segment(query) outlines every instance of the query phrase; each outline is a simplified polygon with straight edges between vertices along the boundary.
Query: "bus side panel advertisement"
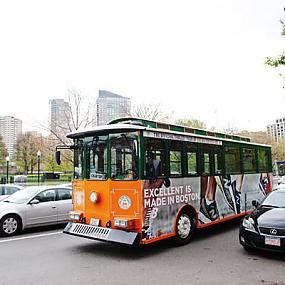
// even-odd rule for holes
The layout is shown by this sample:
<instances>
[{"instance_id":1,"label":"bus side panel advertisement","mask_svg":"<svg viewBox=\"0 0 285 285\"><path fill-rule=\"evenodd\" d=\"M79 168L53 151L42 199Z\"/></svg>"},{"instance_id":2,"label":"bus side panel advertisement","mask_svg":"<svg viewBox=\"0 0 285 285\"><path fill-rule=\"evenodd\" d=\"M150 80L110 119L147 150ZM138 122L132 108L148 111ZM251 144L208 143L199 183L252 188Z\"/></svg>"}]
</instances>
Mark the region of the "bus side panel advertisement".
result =
<instances>
[{"instance_id":1,"label":"bus side panel advertisement","mask_svg":"<svg viewBox=\"0 0 285 285\"><path fill-rule=\"evenodd\" d=\"M259 201L270 191L272 178L271 174L263 173L258 174L249 174L218 176L207 176L179 178L171 178L169 187L165 187L165 179L148 180L142 181L143 193L143 203L142 240L149 240L171 234L175 233L175 219L180 208L187 204L191 205L196 211L198 216L198 226L204 225L230 217L253 209L250 201L255 200Z\"/></svg>"}]
</instances>

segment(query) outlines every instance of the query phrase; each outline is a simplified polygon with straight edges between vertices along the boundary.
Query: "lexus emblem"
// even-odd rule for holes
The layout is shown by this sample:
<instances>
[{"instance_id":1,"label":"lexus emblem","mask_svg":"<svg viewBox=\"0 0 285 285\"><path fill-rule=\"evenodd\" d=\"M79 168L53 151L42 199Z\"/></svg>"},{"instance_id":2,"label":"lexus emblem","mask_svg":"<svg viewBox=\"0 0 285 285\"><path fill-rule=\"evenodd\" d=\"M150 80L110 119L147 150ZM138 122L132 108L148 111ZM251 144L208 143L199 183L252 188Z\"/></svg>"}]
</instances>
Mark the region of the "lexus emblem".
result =
<instances>
[{"instance_id":1,"label":"lexus emblem","mask_svg":"<svg viewBox=\"0 0 285 285\"><path fill-rule=\"evenodd\" d=\"M270 234L275 235L277 234L277 230L275 229L270 229Z\"/></svg>"}]
</instances>

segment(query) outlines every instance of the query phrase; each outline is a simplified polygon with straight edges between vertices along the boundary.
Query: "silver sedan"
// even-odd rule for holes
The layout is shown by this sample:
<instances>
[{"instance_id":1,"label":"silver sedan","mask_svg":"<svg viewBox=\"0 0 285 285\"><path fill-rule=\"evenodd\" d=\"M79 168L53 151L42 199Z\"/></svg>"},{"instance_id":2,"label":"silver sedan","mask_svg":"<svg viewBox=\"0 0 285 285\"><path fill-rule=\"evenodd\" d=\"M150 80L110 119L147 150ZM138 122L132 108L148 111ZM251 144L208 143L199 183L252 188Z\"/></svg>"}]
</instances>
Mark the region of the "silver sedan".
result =
<instances>
[{"instance_id":1,"label":"silver sedan","mask_svg":"<svg viewBox=\"0 0 285 285\"><path fill-rule=\"evenodd\" d=\"M30 187L27 187L13 194L0 203L0 236L10 236L20 232L26 228L38 226L57 224L63 223L68 221L68 214L72 207L72 190L70 187L54 186L34 186Z\"/></svg>"}]
</instances>

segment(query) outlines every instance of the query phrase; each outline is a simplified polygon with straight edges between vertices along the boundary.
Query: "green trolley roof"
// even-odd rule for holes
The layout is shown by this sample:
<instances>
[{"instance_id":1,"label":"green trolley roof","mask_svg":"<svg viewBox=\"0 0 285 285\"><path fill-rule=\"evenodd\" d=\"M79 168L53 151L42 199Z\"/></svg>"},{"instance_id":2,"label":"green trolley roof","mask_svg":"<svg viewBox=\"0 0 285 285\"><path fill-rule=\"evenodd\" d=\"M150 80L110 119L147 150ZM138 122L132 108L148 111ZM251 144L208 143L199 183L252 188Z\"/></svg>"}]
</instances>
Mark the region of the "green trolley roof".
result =
<instances>
[{"instance_id":1,"label":"green trolley roof","mask_svg":"<svg viewBox=\"0 0 285 285\"><path fill-rule=\"evenodd\" d=\"M239 141L250 142L250 138L246 137L228 134L202 129L188 127L179 125L171 124L149 120L144 119L140 118L119 118L108 123L108 125L123 124L137 125L139 126L156 129L161 129L189 134L194 134L208 136L218 138L236 140L234 141Z\"/></svg>"}]
</instances>

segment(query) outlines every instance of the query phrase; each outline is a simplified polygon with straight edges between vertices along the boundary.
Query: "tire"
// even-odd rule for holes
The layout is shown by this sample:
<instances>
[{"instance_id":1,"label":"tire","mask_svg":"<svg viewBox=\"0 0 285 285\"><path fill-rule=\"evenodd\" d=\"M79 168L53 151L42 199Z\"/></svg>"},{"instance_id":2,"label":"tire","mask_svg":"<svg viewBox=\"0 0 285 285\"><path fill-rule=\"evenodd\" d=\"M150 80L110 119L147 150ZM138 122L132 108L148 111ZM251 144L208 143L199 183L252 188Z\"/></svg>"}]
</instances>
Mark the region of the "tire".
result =
<instances>
[{"instance_id":1,"label":"tire","mask_svg":"<svg viewBox=\"0 0 285 285\"><path fill-rule=\"evenodd\" d=\"M176 225L175 229L176 231L176 235L173 240L175 245L179 246L184 245L189 243L191 239L196 226L196 222L193 214L190 212L186 210L182 210L179 214L176 221Z\"/></svg>"},{"instance_id":2,"label":"tire","mask_svg":"<svg viewBox=\"0 0 285 285\"><path fill-rule=\"evenodd\" d=\"M248 252L252 252L253 250L254 249L246 245L243 245L243 249Z\"/></svg>"},{"instance_id":3,"label":"tire","mask_svg":"<svg viewBox=\"0 0 285 285\"><path fill-rule=\"evenodd\" d=\"M21 224L21 219L16 215L9 214L9 215L4 216L0 221L0 235L3 236L12 236L20 232L22 223Z\"/></svg>"}]
</instances>

